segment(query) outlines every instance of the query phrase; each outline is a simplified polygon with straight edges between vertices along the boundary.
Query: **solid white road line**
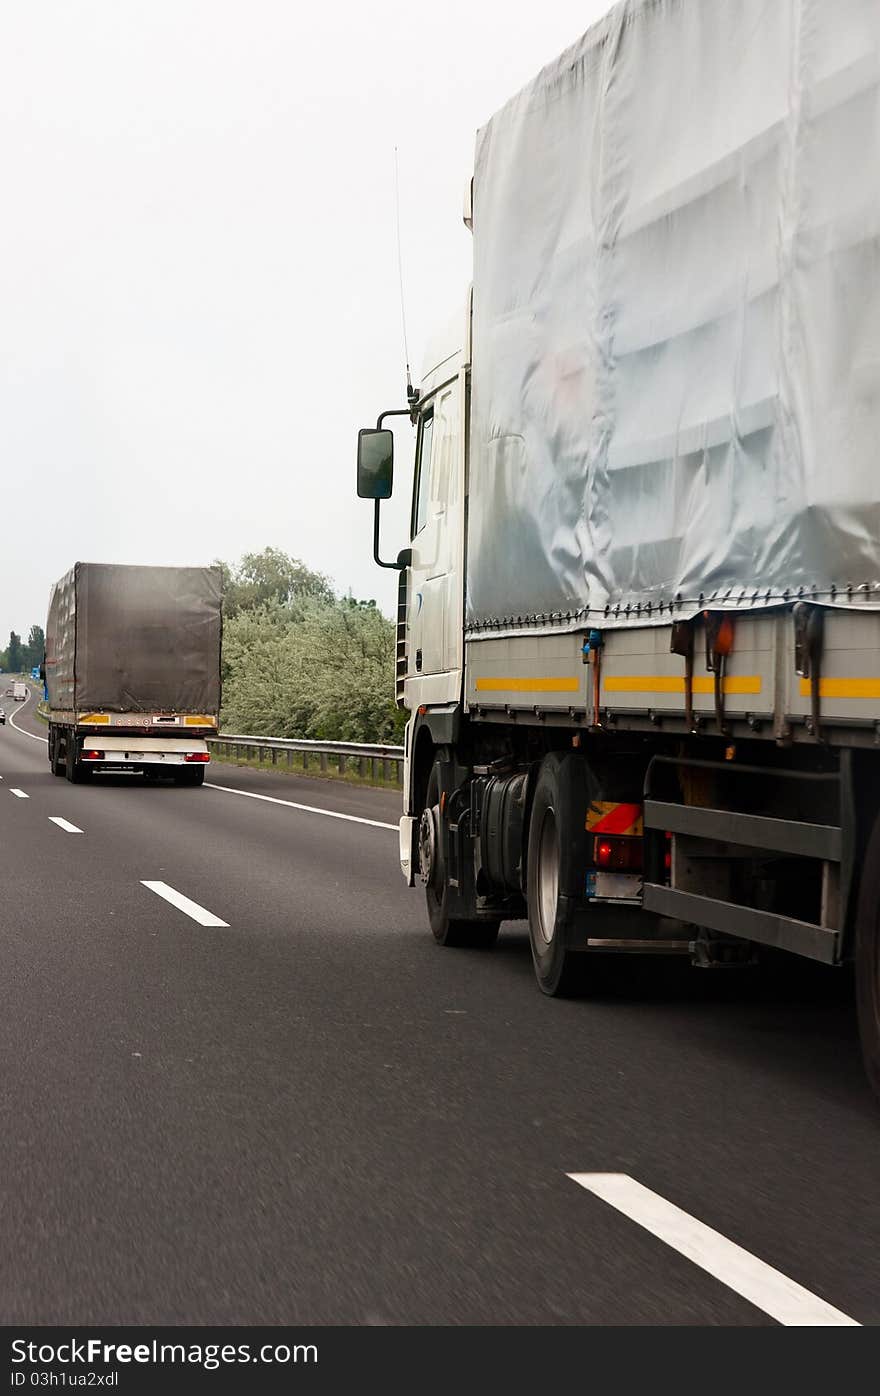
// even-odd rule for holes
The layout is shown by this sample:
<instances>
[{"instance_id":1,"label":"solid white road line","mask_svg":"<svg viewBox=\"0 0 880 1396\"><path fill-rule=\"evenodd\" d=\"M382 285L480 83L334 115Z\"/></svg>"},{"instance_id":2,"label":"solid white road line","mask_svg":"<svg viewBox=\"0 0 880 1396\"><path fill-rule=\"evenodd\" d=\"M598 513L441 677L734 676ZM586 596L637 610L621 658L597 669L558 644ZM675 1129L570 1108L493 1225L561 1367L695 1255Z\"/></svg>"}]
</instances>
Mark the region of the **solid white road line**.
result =
<instances>
[{"instance_id":1,"label":"solid white road line","mask_svg":"<svg viewBox=\"0 0 880 1396\"><path fill-rule=\"evenodd\" d=\"M49 816L49 821L56 825L67 833L76 834L83 834L82 830L62 817L54 816Z\"/></svg>"},{"instance_id":2,"label":"solid white road line","mask_svg":"<svg viewBox=\"0 0 880 1396\"><path fill-rule=\"evenodd\" d=\"M624 1214L784 1326L862 1326L844 1314L761 1260L627 1175L598 1173L568 1173L568 1177Z\"/></svg>"},{"instance_id":3,"label":"solid white road line","mask_svg":"<svg viewBox=\"0 0 880 1396\"><path fill-rule=\"evenodd\" d=\"M143 885L179 909L201 925L208 927L227 927L228 924L173 888L163 881L141 880Z\"/></svg>"},{"instance_id":4,"label":"solid white road line","mask_svg":"<svg viewBox=\"0 0 880 1396\"><path fill-rule=\"evenodd\" d=\"M312 813L346 821L396 831L399 825L343 813L319 807L315 807L295 802L215 784L211 782L205 782L206 787L232 794L285 806L304 812Z\"/></svg>"},{"instance_id":5,"label":"solid white road line","mask_svg":"<svg viewBox=\"0 0 880 1396\"><path fill-rule=\"evenodd\" d=\"M19 727L17 723L15 713L9 717L10 725L14 727L17 732L30 738L48 744L48 738L30 732ZM30 690L28 690L28 700L31 696Z\"/></svg>"},{"instance_id":6,"label":"solid white road line","mask_svg":"<svg viewBox=\"0 0 880 1396\"><path fill-rule=\"evenodd\" d=\"M29 797L24 791L18 788L10 788L10 793L17 797L21 799L28 799Z\"/></svg>"}]
</instances>

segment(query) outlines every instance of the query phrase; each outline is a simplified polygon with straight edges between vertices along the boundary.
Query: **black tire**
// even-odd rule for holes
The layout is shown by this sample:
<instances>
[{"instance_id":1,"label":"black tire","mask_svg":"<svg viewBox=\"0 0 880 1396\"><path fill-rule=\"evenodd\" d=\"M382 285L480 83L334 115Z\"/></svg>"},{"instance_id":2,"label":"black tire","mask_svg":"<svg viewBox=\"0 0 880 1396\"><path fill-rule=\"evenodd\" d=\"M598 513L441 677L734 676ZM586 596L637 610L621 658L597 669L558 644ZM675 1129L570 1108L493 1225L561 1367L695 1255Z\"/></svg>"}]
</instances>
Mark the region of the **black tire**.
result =
<instances>
[{"instance_id":1,"label":"black tire","mask_svg":"<svg viewBox=\"0 0 880 1396\"><path fill-rule=\"evenodd\" d=\"M497 939L500 922L496 920L464 919L449 917L449 890L446 877L445 854L445 821L440 811L440 765L435 763L430 774L426 798L426 809L421 818L429 817L433 821L434 837L431 875L425 885L427 909L432 932L438 944L453 948L492 949Z\"/></svg>"},{"instance_id":2,"label":"black tire","mask_svg":"<svg viewBox=\"0 0 880 1396\"><path fill-rule=\"evenodd\" d=\"M874 825L867 848L862 871L855 932L855 972L857 1011L864 1066L871 1088L880 1102L880 816Z\"/></svg>"},{"instance_id":3,"label":"black tire","mask_svg":"<svg viewBox=\"0 0 880 1396\"><path fill-rule=\"evenodd\" d=\"M569 948L569 934L580 899L578 895L585 868L583 828L588 801L585 791L583 766L573 758L551 754L544 758L537 780L530 815L527 868L527 896L529 935L535 976L541 991L549 996L573 996L582 992L586 984L586 954Z\"/></svg>"},{"instance_id":4,"label":"black tire","mask_svg":"<svg viewBox=\"0 0 880 1396\"><path fill-rule=\"evenodd\" d=\"M50 729L49 746L49 757L51 773L56 777L63 778L66 773L64 761L60 759L59 754L60 743L58 739L57 729Z\"/></svg>"},{"instance_id":5,"label":"black tire","mask_svg":"<svg viewBox=\"0 0 880 1396\"><path fill-rule=\"evenodd\" d=\"M77 759L77 744L75 734L71 733L67 736L66 747L66 755L65 772L67 780L74 784L82 784L91 781L94 769Z\"/></svg>"},{"instance_id":6,"label":"black tire","mask_svg":"<svg viewBox=\"0 0 880 1396\"><path fill-rule=\"evenodd\" d=\"M184 786L199 786L203 784L205 776L205 767L202 765L195 765L184 767L174 773L174 783Z\"/></svg>"}]
</instances>

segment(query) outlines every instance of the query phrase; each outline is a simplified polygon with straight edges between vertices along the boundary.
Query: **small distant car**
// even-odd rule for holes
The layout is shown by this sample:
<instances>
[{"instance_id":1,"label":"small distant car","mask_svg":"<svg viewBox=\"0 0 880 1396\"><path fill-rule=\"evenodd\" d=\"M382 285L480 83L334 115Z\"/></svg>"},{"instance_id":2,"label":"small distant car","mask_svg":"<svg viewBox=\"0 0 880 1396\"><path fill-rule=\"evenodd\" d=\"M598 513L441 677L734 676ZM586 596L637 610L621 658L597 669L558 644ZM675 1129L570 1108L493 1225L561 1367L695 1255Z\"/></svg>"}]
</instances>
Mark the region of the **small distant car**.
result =
<instances>
[{"instance_id":1,"label":"small distant car","mask_svg":"<svg viewBox=\"0 0 880 1396\"><path fill-rule=\"evenodd\" d=\"M0 725L5 725L6 721L6 716L5 711L0 707Z\"/></svg>"}]
</instances>

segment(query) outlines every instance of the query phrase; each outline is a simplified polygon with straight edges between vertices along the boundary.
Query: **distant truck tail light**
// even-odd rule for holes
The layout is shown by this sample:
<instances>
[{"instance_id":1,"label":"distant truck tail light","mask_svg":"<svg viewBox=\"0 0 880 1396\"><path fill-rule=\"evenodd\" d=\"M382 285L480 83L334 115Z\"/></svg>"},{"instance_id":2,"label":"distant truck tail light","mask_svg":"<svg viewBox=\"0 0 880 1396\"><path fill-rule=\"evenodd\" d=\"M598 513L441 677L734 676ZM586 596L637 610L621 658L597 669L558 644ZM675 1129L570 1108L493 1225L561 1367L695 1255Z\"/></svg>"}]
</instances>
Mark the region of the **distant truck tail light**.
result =
<instances>
[{"instance_id":1,"label":"distant truck tail light","mask_svg":"<svg viewBox=\"0 0 880 1396\"><path fill-rule=\"evenodd\" d=\"M210 754L206 752L185 753L184 760L187 763L206 763L210 761Z\"/></svg>"},{"instance_id":2,"label":"distant truck tail light","mask_svg":"<svg viewBox=\"0 0 880 1396\"><path fill-rule=\"evenodd\" d=\"M643 841L641 837L600 835L594 838L593 847L593 862L596 868L608 871L640 871L643 864Z\"/></svg>"},{"instance_id":3,"label":"distant truck tail light","mask_svg":"<svg viewBox=\"0 0 880 1396\"><path fill-rule=\"evenodd\" d=\"M98 761L104 759L105 753L100 750L93 750L89 749L82 752L81 759L85 761Z\"/></svg>"}]
</instances>

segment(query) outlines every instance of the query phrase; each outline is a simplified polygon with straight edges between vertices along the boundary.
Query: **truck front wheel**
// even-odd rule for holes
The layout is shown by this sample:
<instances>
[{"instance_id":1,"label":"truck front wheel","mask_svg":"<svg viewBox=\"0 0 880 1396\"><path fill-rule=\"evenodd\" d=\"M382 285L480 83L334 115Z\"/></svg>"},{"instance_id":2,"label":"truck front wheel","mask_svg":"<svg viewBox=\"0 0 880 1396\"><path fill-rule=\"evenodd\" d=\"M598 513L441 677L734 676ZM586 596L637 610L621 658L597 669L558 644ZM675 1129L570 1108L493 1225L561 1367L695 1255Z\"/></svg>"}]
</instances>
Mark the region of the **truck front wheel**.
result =
<instances>
[{"instance_id":1,"label":"truck front wheel","mask_svg":"<svg viewBox=\"0 0 880 1396\"><path fill-rule=\"evenodd\" d=\"M869 1083L880 1101L880 817L877 818L869 841L864 863L858 905L855 941L855 966L857 1011L864 1064Z\"/></svg>"},{"instance_id":2,"label":"truck front wheel","mask_svg":"<svg viewBox=\"0 0 880 1396\"><path fill-rule=\"evenodd\" d=\"M425 886L428 915L433 935L438 944L449 947L487 949L492 947L497 938L500 923L496 920L465 919L451 916L449 909L449 889L446 872L445 845L446 834L444 814L441 808L441 780L439 763L435 763L430 774L426 798L426 807L422 815L419 834L420 866L422 880Z\"/></svg>"}]
</instances>

